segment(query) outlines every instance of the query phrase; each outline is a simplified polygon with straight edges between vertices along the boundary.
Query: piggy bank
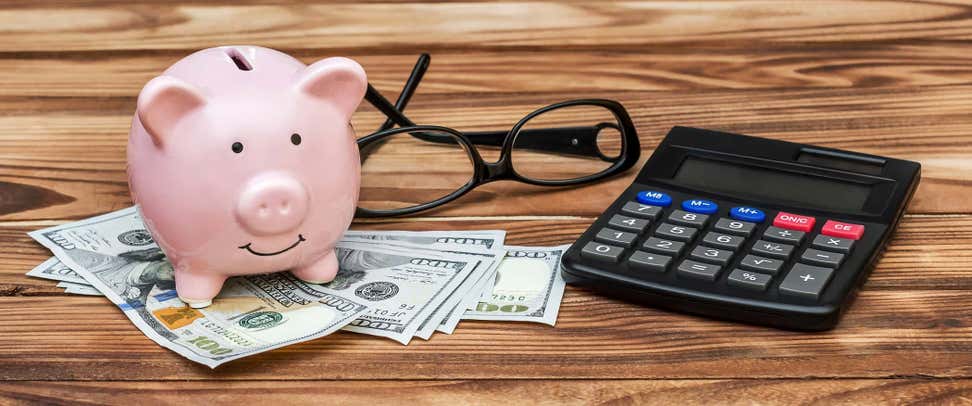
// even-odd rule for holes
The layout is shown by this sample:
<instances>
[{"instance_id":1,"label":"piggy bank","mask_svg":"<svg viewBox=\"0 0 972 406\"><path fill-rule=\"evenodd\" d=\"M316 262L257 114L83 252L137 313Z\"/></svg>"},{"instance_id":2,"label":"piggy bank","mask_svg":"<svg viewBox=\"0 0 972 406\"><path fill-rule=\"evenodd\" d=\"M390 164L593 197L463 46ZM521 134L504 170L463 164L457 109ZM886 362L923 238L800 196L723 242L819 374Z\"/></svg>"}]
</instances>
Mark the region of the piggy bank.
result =
<instances>
[{"instance_id":1,"label":"piggy bank","mask_svg":"<svg viewBox=\"0 0 972 406\"><path fill-rule=\"evenodd\" d=\"M307 65L281 52L256 46L230 46L202 50L184 58L147 83L139 94L127 151L129 188L148 230L171 261L179 298L194 308L208 306L229 276L290 270L296 278L315 284L333 280L338 266L333 247L350 224L357 204L360 179L360 161L354 133L349 120L367 90L366 74L359 64L347 58L329 58Z\"/></svg>"}]
</instances>

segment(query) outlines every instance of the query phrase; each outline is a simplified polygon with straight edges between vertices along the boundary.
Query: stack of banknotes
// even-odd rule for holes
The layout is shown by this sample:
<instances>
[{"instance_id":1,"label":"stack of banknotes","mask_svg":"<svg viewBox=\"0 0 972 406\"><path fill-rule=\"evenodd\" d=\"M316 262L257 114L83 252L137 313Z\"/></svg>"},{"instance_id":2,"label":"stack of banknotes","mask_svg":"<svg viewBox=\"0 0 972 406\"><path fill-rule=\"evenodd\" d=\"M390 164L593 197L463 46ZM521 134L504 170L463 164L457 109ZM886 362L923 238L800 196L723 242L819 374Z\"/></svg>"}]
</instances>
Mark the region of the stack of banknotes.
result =
<instances>
[{"instance_id":1,"label":"stack of banknotes","mask_svg":"<svg viewBox=\"0 0 972 406\"><path fill-rule=\"evenodd\" d=\"M555 325L565 286L560 274L560 257L567 247L528 247L504 245L505 232L500 230L466 231L348 231L338 245L339 271L334 281L320 285L303 282L287 272L241 276L229 279L211 306L194 310L179 300L175 291L172 267L146 230L135 207L88 219L31 232L31 236L55 254L26 275L56 281L67 293L106 296L150 339L194 361L213 367L229 361L284 346L325 336L339 330L388 338L406 345L415 337L428 340L436 331L451 335L461 320L489 320L534 322Z\"/></svg>"}]
</instances>

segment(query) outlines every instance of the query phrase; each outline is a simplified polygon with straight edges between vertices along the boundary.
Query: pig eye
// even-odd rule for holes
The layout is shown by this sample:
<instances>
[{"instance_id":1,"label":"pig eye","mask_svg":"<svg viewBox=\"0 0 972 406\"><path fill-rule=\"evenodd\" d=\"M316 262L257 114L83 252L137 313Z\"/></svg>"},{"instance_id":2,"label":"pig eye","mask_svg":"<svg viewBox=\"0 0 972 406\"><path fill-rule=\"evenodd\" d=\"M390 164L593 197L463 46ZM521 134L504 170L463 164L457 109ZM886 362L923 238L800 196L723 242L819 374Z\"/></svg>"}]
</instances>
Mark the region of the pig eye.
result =
<instances>
[{"instance_id":1,"label":"pig eye","mask_svg":"<svg viewBox=\"0 0 972 406\"><path fill-rule=\"evenodd\" d=\"M296 133L295 133L291 135L290 139L293 145L298 145L300 144L302 140L300 135Z\"/></svg>"},{"instance_id":2,"label":"pig eye","mask_svg":"<svg viewBox=\"0 0 972 406\"><path fill-rule=\"evenodd\" d=\"M243 144L240 142L234 142L231 147L231 148L233 152L238 154L242 152L243 150Z\"/></svg>"}]
</instances>

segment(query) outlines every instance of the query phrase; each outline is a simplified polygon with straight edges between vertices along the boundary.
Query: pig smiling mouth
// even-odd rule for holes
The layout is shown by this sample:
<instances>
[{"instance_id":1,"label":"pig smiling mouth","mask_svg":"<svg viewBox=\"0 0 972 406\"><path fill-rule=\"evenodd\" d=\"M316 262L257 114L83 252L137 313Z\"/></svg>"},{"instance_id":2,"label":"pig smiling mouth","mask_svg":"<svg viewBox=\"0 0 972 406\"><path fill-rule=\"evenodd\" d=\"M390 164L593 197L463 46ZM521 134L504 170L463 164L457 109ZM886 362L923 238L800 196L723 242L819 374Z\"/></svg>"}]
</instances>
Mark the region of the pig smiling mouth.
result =
<instances>
[{"instance_id":1,"label":"pig smiling mouth","mask_svg":"<svg viewBox=\"0 0 972 406\"><path fill-rule=\"evenodd\" d=\"M300 234L298 234L298 240L288 247L278 251L269 253L260 252L256 251L251 248L252 242L251 242L237 248L248 250L252 254L259 256L274 256L285 252L290 250L298 245L302 242L307 240Z\"/></svg>"}]
</instances>

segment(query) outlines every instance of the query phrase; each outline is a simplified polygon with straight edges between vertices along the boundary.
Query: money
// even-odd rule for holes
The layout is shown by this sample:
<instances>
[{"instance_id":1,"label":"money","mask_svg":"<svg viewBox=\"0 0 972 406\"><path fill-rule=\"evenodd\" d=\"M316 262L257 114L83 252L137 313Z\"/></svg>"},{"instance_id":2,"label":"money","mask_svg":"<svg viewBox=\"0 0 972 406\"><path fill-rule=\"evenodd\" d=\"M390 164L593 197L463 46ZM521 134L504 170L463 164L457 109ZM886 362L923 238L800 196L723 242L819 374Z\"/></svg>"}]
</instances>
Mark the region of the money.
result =
<instances>
[{"instance_id":1,"label":"money","mask_svg":"<svg viewBox=\"0 0 972 406\"><path fill-rule=\"evenodd\" d=\"M528 247L506 246L508 252L497 270L497 274L489 296L464 313L461 319L474 320L492 320L537 322L553 326L556 321L565 286L560 271L560 258L569 246L551 247Z\"/></svg>"},{"instance_id":2,"label":"money","mask_svg":"<svg viewBox=\"0 0 972 406\"><path fill-rule=\"evenodd\" d=\"M461 320L501 320L555 323L564 288L559 272L559 260L565 247L505 247L505 230L451 231L349 231L336 246L339 269L334 281L324 284L308 284L286 272L230 277L210 306L196 310L184 305L174 290L174 270L145 227L135 207L85 220L33 232L28 234L56 255L28 272L28 276L58 281L57 286L72 294L107 296L148 338L196 362L214 367L235 359L327 335L339 330L387 338L407 345L414 336L427 340L437 331L452 334Z\"/></svg>"},{"instance_id":3,"label":"money","mask_svg":"<svg viewBox=\"0 0 972 406\"><path fill-rule=\"evenodd\" d=\"M97 289L90 285L67 282L62 281L55 286L65 289L65 293L94 296L103 296Z\"/></svg>"},{"instance_id":4,"label":"money","mask_svg":"<svg viewBox=\"0 0 972 406\"><path fill-rule=\"evenodd\" d=\"M179 300L174 288L173 270L144 228L134 207L82 221L32 232L31 236L54 253L59 259L111 300L149 338L189 359L214 368L225 362L291 344L331 334L350 323L369 309L363 302L317 290L285 273L230 278L211 306L201 309L192 309Z\"/></svg>"},{"instance_id":5,"label":"money","mask_svg":"<svg viewBox=\"0 0 972 406\"><path fill-rule=\"evenodd\" d=\"M433 248L440 251L469 255L481 256L485 259L461 284L420 326L414 335L427 341L436 330L452 333L469 304L467 297L481 295L484 288L483 279L492 279L500 262L507 251L501 247L505 238L505 230L490 230L466 232L448 231L424 231L420 232L402 231L357 231L351 230L344 235L344 241L357 241L399 246L408 249L422 249Z\"/></svg>"},{"instance_id":6,"label":"money","mask_svg":"<svg viewBox=\"0 0 972 406\"><path fill-rule=\"evenodd\" d=\"M505 230L479 230L471 232L451 231L426 231L422 232L404 231L366 231L348 230L343 237L344 241L363 240L367 242L382 243L417 247L425 249L440 251L475 252L481 252L488 253L502 248L505 237Z\"/></svg>"},{"instance_id":7,"label":"money","mask_svg":"<svg viewBox=\"0 0 972 406\"><path fill-rule=\"evenodd\" d=\"M344 329L349 331L389 338L407 345L422 324L457 288L480 263L483 259L475 256L431 251L397 249L393 246L379 247L375 245L351 242L341 242L336 247L339 264L338 274L332 282L321 285L317 289L342 297L355 296L366 301L370 309Z\"/></svg>"},{"instance_id":8,"label":"money","mask_svg":"<svg viewBox=\"0 0 972 406\"><path fill-rule=\"evenodd\" d=\"M55 257L51 257L27 273L28 276L51 280L70 282L76 284L91 285L69 267L61 262Z\"/></svg>"}]
</instances>

